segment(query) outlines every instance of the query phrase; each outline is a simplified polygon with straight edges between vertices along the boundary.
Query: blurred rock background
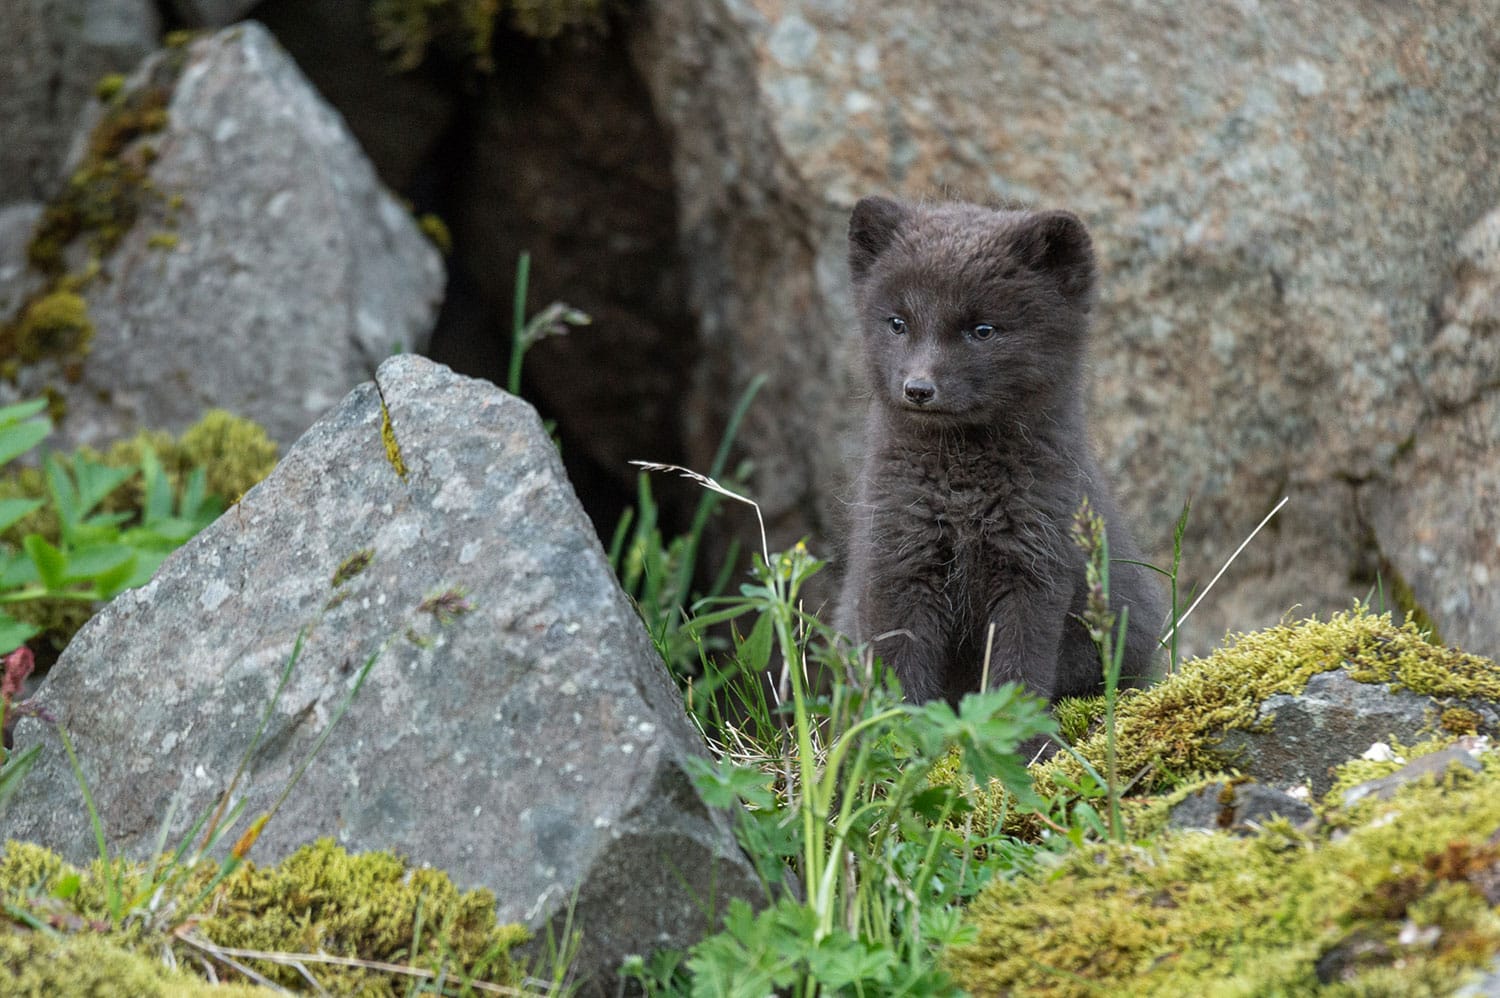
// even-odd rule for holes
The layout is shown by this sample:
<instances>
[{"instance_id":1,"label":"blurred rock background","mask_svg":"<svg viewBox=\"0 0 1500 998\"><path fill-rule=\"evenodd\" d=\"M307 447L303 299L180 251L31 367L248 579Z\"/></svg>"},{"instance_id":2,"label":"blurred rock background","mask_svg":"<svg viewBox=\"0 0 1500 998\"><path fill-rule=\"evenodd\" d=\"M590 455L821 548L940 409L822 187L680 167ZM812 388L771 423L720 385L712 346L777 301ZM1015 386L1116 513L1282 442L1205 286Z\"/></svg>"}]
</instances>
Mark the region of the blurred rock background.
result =
<instances>
[{"instance_id":1,"label":"blurred rock background","mask_svg":"<svg viewBox=\"0 0 1500 998\"><path fill-rule=\"evenodd\" d=\"M1282 495L1292 499L1232 567L1183 632L1192 652L1299 610L1322 613L1368 596L1427 613L1443 639L1491 656L1500 650L1500 525L1500 255L1500 8L1483 0L1437 4L1239 2L1194 9L1119 2L882 4L871 0L514 0L465 25L456 6L407 0L7 0L0 61L0 321L13 323L38 296L59 290L26 257L38 220L63 190L101 75L129 72L173 30L260 20L345 123L384 183L418 215L434 212L452 234L441 307L425 331L380 313L364 332L426 351L463 372L504 380L516 255L532 252L531 309L558 298L593 315L594 325L544 342L528 357L525 391L558 426L565 462L598 528L607 535L635 489L631 457L708 466L734 402L757 373L770 377L737 440L777 546L802 538L835 557L862 406L848 325L843 226L854 200L872 192L1070 207L1090 223L1101 258L1101 299L1092 354L1096 441L1153 559L1168 563L1175 517L1191 497L1181 588L1201 587ZM126 267L117 248L100 255L106 280L83 289L101 345L110 335L98 296L148 296L152 272L173 288L191 289L204 267ZM248 322L259 306L239 299L218 349L295 362L299 349L278 324ZM360 170L305 153L298 178L336 189ZM296 214L278 224L294 240L366 225L336 211L315 227ZM385 311L418 316L432 282L417 282ZM158 321L124 321L132 351L148 349ZM323 243L333 261L370 260L353 238ZM662 484L667 516L683 516L697 495ZM290 294L260 277L269 316ZM724 526L752 537L754 519L734 512ZM355 298L334 292L322 304L344 315ZM292 176L255 195L269 207ZM71 275L90 263L75 246Z\"/></svg>"}]
</instances>

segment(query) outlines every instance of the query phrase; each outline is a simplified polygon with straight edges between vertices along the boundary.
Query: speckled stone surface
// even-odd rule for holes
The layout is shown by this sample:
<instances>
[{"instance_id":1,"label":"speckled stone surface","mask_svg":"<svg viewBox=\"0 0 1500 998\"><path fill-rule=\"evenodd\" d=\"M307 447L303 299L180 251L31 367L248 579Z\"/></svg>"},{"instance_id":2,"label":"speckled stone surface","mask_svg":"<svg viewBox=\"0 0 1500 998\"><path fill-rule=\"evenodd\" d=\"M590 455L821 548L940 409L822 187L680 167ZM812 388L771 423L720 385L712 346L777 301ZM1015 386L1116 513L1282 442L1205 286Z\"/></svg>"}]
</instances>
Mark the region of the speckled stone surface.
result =
<instances>
[{"instance_id":1,"label":"speckled stone surface","mask_svg":"<svg viewBox=\"0 0 1500 998\"><path fill-rule=\"evenodd\" d=\"M1226 631L1272 625L1290 608L1326 613L1370 592L1382 557L1408 560L1419 520L1439 561L1408 574L1449 639L1484 653L1500 652L1500 614L1462 608L1477 545L1493 571L1497 539L1488 519L1477 530L1456 511L1464 488L1494 489L1478 466L1496 447L1494 325L1468 327L1474 345L1456 361L1479 388L1450 407L1434 387L1456 356L1437 335L1441 304L1465 273L1459 239L1500 202L1493 152L1500 143L1500 8L1491 2L1331 5L1272 0L1189 8L1130 2L892 4L868 0L657 0L634 44L659 114L673 126L681 229L707 359L693 391L701 410L724 411L756 372L773 378L739 440L758 466L757 496L782 544L811 532L820 550L837 534L861 405L847 305L844 235L849 207L863 193L1019 201L1076 210L1091 227L1101 259L1101 298L1095 326L1093 416L1103 458L1157 563L1169 561L1173 521L1189 495L1195 510L1185 549L1184 584L1201 586L1283 494L1293 501L1239 560L1183 632L1189 651L1203 651ZM1412 497L1397 523L1377 515L1394 483Z\"/></svg>"},{"instance_id":2,"label":"speckled stone surface","mask_svg":"<svg viewBox=\"0 0 1500 998\"><path fill-rule=\"evenodd\" d=\"M756 882L724 815L703 806L684 771L684 759L704 748L635 611L621 591L534 410L519 400L418 357L393 358L302 438L265 482L166 562L149 586L122 594L78 634L37 695L71 733L113 848L137 857L150 850L174 795L180 795L171 842L223 791L261 719L299 631L306 630L305 648L238 795L247 802L242 827L271 805L347 693L365 659L380 654L365 684L298 786L259 839L252 858L270 862L317 836L332 836L350 849L390 849L496 893L500 919L540 926L562 915L576 894L575 922L586 934L582 969L610 976L624 954L692 942L716 919L701 904L756 893ZM38 840L78 860L95 852L87 816L57 735L38 721L22 721L17 744L44 743L44 756L0 824L0 836ZM382 395L408 475L397 477L382 442ZM473 606L443 626L431 607L444 594ZM369 567L336 587L331 580L360 551L371 552Z\"/></svg>"},{"instance_id":3,"label":"speckled stone surface","mask_svg":"<svg viewBox=\"0 0 1500 998\"><path fill-rule=\"evenodd\" d=\"M244 23L156 55L133 74L126 88L160 85L162 60L183 60L172 86L165 129L139 137L124 154L147 163L152 187L133 225L98 263L98 273L82 290L95 331L91 350L74 379L49 362L24 366L16 394L30 398L49 386L61 391L68 413L56 439L59 444L104 442L144 428L182 430L214 405L257 420L283 445L289 444L394 351L421 349L431 332L445 284L440 256L402 205L386 190L338 115L320 97L275 40L258 24ZM79 161L100 112L98 102L75 136L74 163ZM91 267L85 239L69 248L68 270L82 274Z\"/></svg>"}]
</instances>

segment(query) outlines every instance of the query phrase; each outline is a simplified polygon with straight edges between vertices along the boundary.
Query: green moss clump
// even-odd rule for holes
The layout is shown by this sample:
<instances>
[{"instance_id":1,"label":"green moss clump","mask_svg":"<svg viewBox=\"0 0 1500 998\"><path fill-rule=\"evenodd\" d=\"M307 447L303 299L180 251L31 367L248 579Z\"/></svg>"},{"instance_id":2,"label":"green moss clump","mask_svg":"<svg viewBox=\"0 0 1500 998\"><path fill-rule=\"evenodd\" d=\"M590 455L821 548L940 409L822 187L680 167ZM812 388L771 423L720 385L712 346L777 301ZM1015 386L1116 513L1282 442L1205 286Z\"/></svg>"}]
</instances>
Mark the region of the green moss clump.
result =
<instances>
[{"instance_id":1,"label":"green moss clump","mask_svg":"<svg viewBox=\"0 0 1500 998\"><path fill-rule=\"evenodd\" d=\"M1273 694L1299 694L1312 676L1345 666L1358 681L1391 684L1432 696L1500 700L1500 668L1488 660L1432 644L1413 620L1398 628L1388 614L1376 615L1359 606L1325 621L1307 620L1238 636L1208 657L1185 662L1177 674L1144 691L1123 691L1116 713L1118 772L1133 780L1132 797L1158 796L1232 768L1234 761L1218 749L1225 731L1254 727L1260 704ZM1032 839L1042 828L1036 817L1019 808L999 788L976 793L974 801L980 821L1002 821L1008 833ZM1038 794L1048 800L1084 777L1085 769L1072 754L1061 753L1032 769ZM1105 765L1106 736L1098 730L1077 742L1074 749L1101 773Z\"/></svg>"},{"instance_id":2,"label":"green moss clump","mask_svg":"<svg viewBox=\"0 0 1500 998\"><path fill-rule=\"evenodd\" d=\"M11 369L5 373L12 378L16 362L29 364L44 358L81 359L89 350L94 331L85 300L72 289L61 287L33 299L24 307L15 321L0 328L0 355Z\"/></svg>"},{"instance_id":3,"label":"green moss clump","mask_svg":"<svg viewBox=\"0 0 1500 998\"><path fill-rule=\"evenodd\" d=\"M98 99L106 103L116 98L123 89L126 82L125 76L120 73L109 73L100 78L95 85L95 93Z\"/></svg>"},{"instance_id":4,"label":"green moss clump","mask_svg":"<svg viewBox=\"0 0 1500 998\"><path fill-rule=\"evenodd\" d=\"M65 271L64 251L76 240L87 236L90 255L97 259L111 250L134 224L146 200L155 193L147 173L148 159L134 143L143 137L165 129L171 88L161 84L120 91L108 102L110 106L91 135L86 154L65 185L62 194L48 205L28 247L28 261L44 274L58 279Z\"/></svg>"},{"instance_id":5,"label":"green moss clump","mask_svg":"<svg viewBox=\"0 0 1500 998\"><path fill-rule=\"evenodd\" d=\"M126 79L114 74L101 80L96 91L106 107L89 137L84 154L58 196L46 206L27 246L27 261L48 280L10 322L0 325L0 375L14 381L20 365L55 356L67 363L81 363L93 331L80 293L99 271L101 259L130 231L147 207L161 200L148 173L157 151L145 138L165 130L172 93L186 58L185 50L156 61L149 77L128 88Z\"/></svg>"},{"instance_id":6,"label":"green moss clump","mask_svg":"<svg viewBox=\"0 0 1500 998\"><path fill-rule=\"evenodd\" d=\"M230 879L200 924L201 933L221 945L277 952L318 953L405 964L437 972L445 969L450 980L471 976L505 985L519 984L520 973L509 952L528 937L520 926L495 926L493 894L484 890L460 892L444 872L428 868L412 869L391 853L377 852L351 856L326 838L295 853L275 868L255 868L253 864ZM325 981L323 986L338 994L405 995L409 981L374 971L349 968L337 972L337 981ZM296 986L301 980L295 968L251 961L257 970L284 986Z\"/></svg>"},{"instance_id":7,"label":"green moss clump","mask_svg":"<svg viewBox=\"0 0 1500 998\"><path fill-rule=\"evenodd\" d=\"M1440 783L1413 784L1391 801L1372 803L1365 822L1333 841L1303 836L1282 821L1248 840L1193 832L1167 834L1150 846L1101 846L1072 853L1041 874L989 885L966 915L977 931L973 942L950 949L943 960L961 987L975 994L1093 995L1144 994L1164 996L1300 994L1447 995L1500 951L1500 915L1485 899L1483 885L1500 865L1500 849L1489 839L1500 824L1500 756L1490 754L1483 773L1454 770Z\"/></svg>"},{"instance_id":8,"label":"green moss clump","mask_svg":"<svg viewBox=\"0 0 1500 998\"><path fill-rule=\"evenodd\" d=\"M1476 711L1462 707L1450 707L1442 711L1439 717L1439 727L1446 733L1457 736L1477 734L1482 720L1481 715Z\"/></svg>"},{"instance_id":9,"label":"green moss clump","mask_svg":"<svg viewBox=\"0 0 1500 998\"><path fill-rule=\"evenodd\" d=\"M1088 734L1092 726L1104 718L1106 706L1106 698L1102 696L1094 697L1066 698L1059 701L1053 706L1053 712L1059 724L1060 734L1068 744L1076 744Z\"/></svg>"},{"instance_id":10,"label":"green moss clump","mask_svg":"<svg viewBox=\"0 0 1500 998\"><path fill-rule=\"evenodd\" d=\"M382 422L381 431L382 440L388 462L403 481L408 473L388 410L382 398L381 405Z\"/></svg>"},{"instance_id":11,"label":"green moss clump","mask_svg":"<svg viewBox=\"0 0 1500 998\"><path fill-rule=\"evenodd\" d=\"M460 892L442 871L411 868L389 852L350 855L326 838L297 851L278 865L261 868L250 862L223 881L192 916L192 935L219 946L290 955L315 954L402 965L443 975L448 981L479 980L514 989L522 983L523 971L511 958L511 950L528 938L522 926L496 926L493 895L483 890ZM6 993L168 995L209 993L205 981L167 968L160 954L170 953L178 967L200 969L204 955L171 932L173 926L149 915L125 919L128 929L113 929L103 920L105 872L99 864L78 871L40 847L11 841L0 861L0 893L8 908L64 930L56 938L28 929L24 923L0 919L0 965L16 975L48 973L40 982L65 981L67 985ZM364 968L334 966L309 959L302 963L331 995L407 995L413 978ZM207 861L181 880L175 892L155 905L154 912L169 912L199 896L219 870ZM91 968L67 967L76 961L106 966L132 985L121 990L93 990L59 974L92 974ZM252 969L286 988L301 989L308 985L298 970L285 962L240 957ZM145 895L140 867L123 871L126 896ZM231 967L215 964L214 971L223 982L241 980ZM268 993L243 986L229 995ZM58 889L70 880L76 890Z\"/></svg>"},{"instance_id":12,"label":"green moss clump","mask_svg":"<svg viewBox=\"0 0 1500 998\"><path fill-rule=\"evenodd\" d=\"M1309 620L1243 635L1206 658L1186 662L1178 673L1152 688L1122 699L1116 715L1120 773L1147 773L1135 792L1162 792L1203 775L1220 772L1232 762L1216 750L1223 732L1253 726L1259 705L1271 695L1300 693L1311 676L1345 666L1359 682L1390 683L1432 696L1477 697L1500 700L1500 669L1488 660L1430 643L1414 621L1397 628L1388 614L1376 615L1360 606L1325 621ZM1074 758L1060 755L1038 769L1038 781L1050 788L1058 776L1075 777L1083 771ZM1097 766L1103 764L1106 738L1100 732L1079 743L1078 750Z\"/></svg>"},{"instance_id":13,"label":"green moss clump","mask_svg":"<svg viewBox=\"0 0 1500 998\"><path fill-rule=\"evenodd\" d=\"M445 257L451 253L453 244L451 233L447 225L438 215L429 212L422 215L417 219L420 230Z\"/></svg>"},{"instance_id":14,"label":"green moss clump","mask_svg":"<svg viewBox=\"0 0 1500 998\"><path fill-rule=\"evenodd\" d=\"M36 932L0 931L0 976L5 994L23 996L83 995L125 998L267 998L276 993L264 988L238 984L217 985L172 968L148 955L119 947L107 937L90 933L54 936Z\"/></svg>"},{"instance_id":15,"label":"green moss clump","mask_svg":"<svg viewBox=\"0 0 1500 998\"><path fill-rule=\"evenodd\" d=\"M164 466L175 465L169 472L185 473L196 467L205 468L207 489L232 504L239 501L243 494L266 477L274 468L278 459L278 447L259 424L219 409L207 411L200 420L184 432L174 446L158 452Z\"/></svg>"},{"instance_id":16,"label":"green moss clump","mask_svg":"<svg viewBox=\"0 0 1500 998\"><path fill-rule=\"evenodd\" d=\"M370 0L370 15L378 45L398 70L407 71L420 66L429 49L435 46L461 52L479 71L493 71L492 42L502 15L513 29L536 39L550 39L579 26L602 30L606 0Z\"/></svg>"}]
</instances>

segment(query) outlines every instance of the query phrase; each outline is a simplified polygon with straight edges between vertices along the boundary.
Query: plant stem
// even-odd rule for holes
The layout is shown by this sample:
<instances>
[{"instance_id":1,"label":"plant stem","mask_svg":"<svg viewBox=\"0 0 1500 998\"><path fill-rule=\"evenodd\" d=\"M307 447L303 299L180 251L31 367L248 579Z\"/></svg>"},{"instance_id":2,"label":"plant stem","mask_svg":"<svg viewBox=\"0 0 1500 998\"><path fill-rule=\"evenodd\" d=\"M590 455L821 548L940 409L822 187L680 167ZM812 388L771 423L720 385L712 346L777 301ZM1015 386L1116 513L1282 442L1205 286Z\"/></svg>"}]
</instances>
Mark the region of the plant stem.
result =
<instances>
[{"instance_id":1,"label":"plant stem","mask_svg":"<svg viewBox=\"0 0 1500 998\"><path fill-rule=\"evenodd\" d=\"M520 395L522 365L528 345L525 341L526 319L526 307L529 278L530 257L529 252L523 251L518 258L513 303L513 324L511 350L506 388L511 395Z\"/></svg>"}]
</instances>

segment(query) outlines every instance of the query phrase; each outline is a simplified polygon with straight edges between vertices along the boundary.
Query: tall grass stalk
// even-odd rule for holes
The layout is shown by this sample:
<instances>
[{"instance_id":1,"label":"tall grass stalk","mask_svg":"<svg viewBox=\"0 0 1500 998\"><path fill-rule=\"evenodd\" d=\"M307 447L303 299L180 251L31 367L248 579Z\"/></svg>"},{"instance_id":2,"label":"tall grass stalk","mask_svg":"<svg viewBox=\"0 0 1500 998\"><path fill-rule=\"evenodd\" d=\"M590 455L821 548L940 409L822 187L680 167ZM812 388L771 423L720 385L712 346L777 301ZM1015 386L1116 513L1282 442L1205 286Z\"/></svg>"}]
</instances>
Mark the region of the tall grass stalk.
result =
<instances>
[{"instance_id":1,"label":"tall grass stalk","mask_svg":"<svg viewBox=\"0 0 1500 998\"><path fill-rule=\"evenodd\" d=\"M752 620L738 635L731 674L745 700L779 716L752 719L764 740L758 761L724 756L715 763L702 761L695 779L709 804L730 805L744 797L740 837L772 889L773 905L757 915L741 904L731 904L724 930L695 946L687 964L694 976L693 993L779 994L940 994L952 991L933 961L933 949L959 930L953 906L973 884L973 843L962 841L947 823L962 804L959 783L928 785L933 768L956 746L966 771L983 783L997 777L1021 799L1036 803L1017 749L1021 741L1054 729L1042 706L1013 685L967 697L956 712L947 703L903 704L893 678L883 675L867 652L853 655L840 637L801 608L802 587L822 566L803 545L772 555L762 527L762 547L751 579L736 596L707 600L689 626L694 631ZM647 470L676 471L727 498L759 506L710 478L675 466L646 464ZM778 658L786 694L767 702L765 673ZM636 979L651 987L651 978L638 961ZM825 691L813 683L814 674L832 678Z\"/></svg>"},{"instance_id":2,"label":"tall grass stalk","mask_svg":"<svg viewBox=\"0 0 1500 998\"><path fill-rule=\"evenodd\" d=\"M1174 641L1180 627L1195 610L1233 563L1254 538L1289 501L1290 497L1286 495L1265 516L1233 552L1203 590L1180 617L1176 617L1166 639Z\"/></svg>"}]
</instances>

